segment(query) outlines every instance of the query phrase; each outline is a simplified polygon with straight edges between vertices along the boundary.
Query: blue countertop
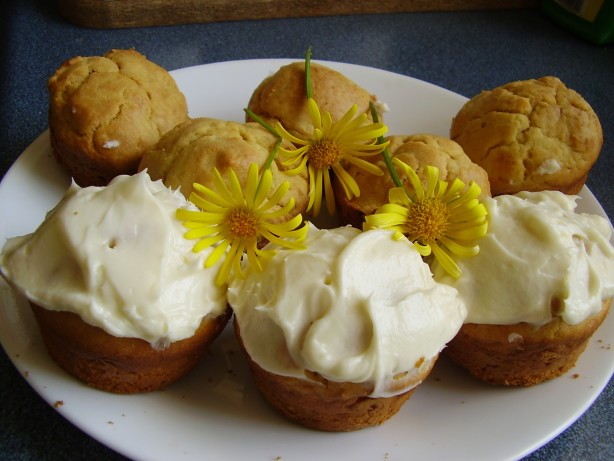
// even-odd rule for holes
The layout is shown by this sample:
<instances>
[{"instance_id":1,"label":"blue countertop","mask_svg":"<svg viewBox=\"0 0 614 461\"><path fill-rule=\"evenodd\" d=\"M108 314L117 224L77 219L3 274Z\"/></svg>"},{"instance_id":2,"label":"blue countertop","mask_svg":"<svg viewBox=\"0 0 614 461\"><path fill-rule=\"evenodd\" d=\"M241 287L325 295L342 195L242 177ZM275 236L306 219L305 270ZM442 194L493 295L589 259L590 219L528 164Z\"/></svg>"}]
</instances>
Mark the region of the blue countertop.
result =
<instances>
[{"instance_id":1,"label":"blue countertop","mask_svg":"<svg viewBox=\"0 0 614 461\"><path fill-rule=\"evenodd\" d=\"M614 169L614 45L598 46L584 41L550 21L539 9L467 12L440 12L281 19L110 30L85 29L67 23L59 16L54 2L25 0L10 2L2 21L0 141L0 179L28 145L47 128L48 102L46 80L64 60L77 55L100 55L112 48L135 48L168 70L212 62L258 58L301 58L309 44L316 50L318 59L359 64L383 69L417 78L469 97L483 89L492 88L511 81L554 75L584 96L600 117L605 139L602 153L586 183L613 220L614 202L611 176ZM77 429L37 395L13 366L4 351L0 351L0 460L61 460L65 459L114 460L126 459ZM611 382L584 415L555 439L525 458L532 461L559 460L614 460L614 382Z\"/></svg>"}]
</instances>

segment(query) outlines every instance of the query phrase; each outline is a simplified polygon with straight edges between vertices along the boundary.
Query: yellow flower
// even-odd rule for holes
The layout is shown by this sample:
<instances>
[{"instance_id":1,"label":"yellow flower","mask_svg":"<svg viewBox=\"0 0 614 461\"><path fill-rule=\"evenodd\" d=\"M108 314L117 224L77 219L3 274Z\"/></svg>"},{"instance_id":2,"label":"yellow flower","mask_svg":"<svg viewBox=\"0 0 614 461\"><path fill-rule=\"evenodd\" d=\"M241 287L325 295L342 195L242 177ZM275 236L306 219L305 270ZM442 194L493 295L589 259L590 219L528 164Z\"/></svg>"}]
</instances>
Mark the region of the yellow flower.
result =
<instances>
[{"instance_id":1,"label":"yellow flower","mask_svg":"<svg viewBox=\"0 0 614 461\"><path fill-rule=\"evenodd\" d=\"M396 187L389 190L389 203L379 208L376 213L365 218L365 228L382 228L397 231L397 238L406 235L424 257L433 254L436 259L449 274L457 278L461 275L461 270L451 256L469 257L479 253L479 247L476 242L487 233L487 209L478 199L481 192L480 188L473 180L468 187L457 177L450 185L439 178L439 169L429 165L426 170L427 178L424 185L410 166L395 158L393 162L405 173L413 189L413 193L406 187Z\"/></svg>"},{"instance_id":2,"label":"yellow flower","mask_svg":"<svg viewBox=\"0 0 614 461\"><path fill-rule=\"evenodd\" d=\"M193 247L193 252L198 252L208 247L216 245L205 261L205 267L212 267L223 257L225 257L216 278L216 283L221 285L227 282L232 270L239 277L243 276L241 265L242 256L246 253L249 265L262 272L262 262L272 255L274 250L259 249L259 244L263 238L280 246L295 249L305 249L301 242L305 239L308 230L307 226L298 227L303 222L300 214L284 222L277 222L294 208L294 199L290 199L285 205L273 210L280 202L289 190L290 184L284 181L267 200L272 184L272 172L266 168L259 181L258 176L258 166L254 162L249 168L245 190L242 189L236 174L232 169L228 170L226 182L217 169L213 169L214 190L197 183L193 184L196 191L191 194L189 200L197 206L201 211L178 209L176 214L188 229L184 238L200 240Z\"/></svg>"},{"instance_id":3,"label":"yellow flower","mask_svg":"<svg viewBox=\"0 0 614 461\"><path fill-rule=\"evenodd\" d=\"M379 144L377 139L387 131L387 127L381 123L368 123L366 114L355 117L358 107L354 104L340 120L333 122L331 114L325 110L322 114L314 98L308 98L307 103L309 112L314 128L311 136L307 139L301 139L289 133L281 124L277 123L277 131L281 137L293 143L298 148L291 150L279 149L281 155L287 158L281 163L292 168L285 173L298 174L307 166L310 185L309 200L307 211L313 210L313 215L319 215L323 194L330 214L335 212L335 204L329 169L332 169L349 199L361 193L355 179L344 169L344 162L351 163L368 172L377 175L384 175L381 169L360 157L370 156L380 153L387 144Z\"/></svg>"}]
</instances>

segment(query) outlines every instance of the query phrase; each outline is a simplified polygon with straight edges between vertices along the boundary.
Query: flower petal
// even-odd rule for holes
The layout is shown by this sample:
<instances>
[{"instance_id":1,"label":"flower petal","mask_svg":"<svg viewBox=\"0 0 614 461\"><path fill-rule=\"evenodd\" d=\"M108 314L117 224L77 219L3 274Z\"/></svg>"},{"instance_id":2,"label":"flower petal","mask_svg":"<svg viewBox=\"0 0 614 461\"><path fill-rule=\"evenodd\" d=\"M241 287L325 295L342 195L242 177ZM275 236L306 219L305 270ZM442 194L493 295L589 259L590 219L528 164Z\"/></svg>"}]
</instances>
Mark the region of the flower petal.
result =
<instances>
[{"instance_id":1,"label":"flower petal","mask_svg":"<svg viewBox=\"0 0 614 461\"><path fill-rule=\"evenodd\" d=\"M447 235L449 237L458 240L475 240L480 238L486 235L487 230L488 226L487 222L475 227L466 228L448 232Z\"/></svg>"},{"instance_id":2,"label":"flower petal","mask_svg":"<svg viewBox=\"0 0 614 461\"><path fill-rule=\"evenodd\" d=\"M289 141L293 144L303 146L309 144L309 142L301 139L293 135L289 132L278 122L275 125L275 127L277 132L280 137ZM284 149L280 147L280 151L283 151Z\"/></svg>"},{"instance_id":3,"label":"flower petal","mask_svg":"<svg viewBox=\"0 0 614 461\"><path fill-rule=\"evenodd\" d=\"M227 240L220 241L220 243L209 255L205 261L204 267L209 268L215 265L225 253L231 242Z\"/></svg>"},{"instance_id":4,"label":"flower petal","mask_svg":"<svg viewBox=\"0 0 614 461\"><path fill-rule=\"evenodd\" d=\"M392 159L393 163L400 168L407 177L413 190L416 197L419 201L424 199L426 194L422 183L419 178L415 172L411 167L395 157Z\"/></svg>"},{"instance_id":5,"label":"flower petal","mask_svg":"<svg viewBox=\"0 0 614 461\"><path fill-rule=\"evenodd\" d=\"M388 196L389 202L396 204L402 205L405 207L409 207L412 203L411 199L408 196L405 188L401 187L395 187L390 189L389 188Z\"/></svg>"},{"instance_id":6,"label":"flower petal","mask_svg":"<svg viewBox=\"0 0 614 461\"><path fill-rule=\"evenodd\" d=\"M428 244L424 244L424 245L414 240L413 244L416 249L421 256L428 256L431 254L432 250L432 246Z\"/></svg>"},{"instance_id":7,"label":"flower petal","mask_svg":"<svg viewBox=\"0 0 614 461\"><path fill-rule=\"evenodd\" d=\"M262 178L259 182L258 175L258 165L255 163L251 163L248 168L246 188L245 193L245 197L249 203L254 203L256 199L257 190L261 189L262 183ZM271 172L267 169L268 170L263 171L263 178L267 171Z\"/></svg>"},{"instance_id":8,"label":"flower petal","mask_svg":"<svg viewBox=\"0 0 614 461\"><path fill-rule=\"evenodd\" d=\"M455 278L459 278L462 273L460 269L454 260L442 249L436 244L432 244L431 246L433 254L438 262L446 272L450 275Z\"/></svg>"},{"instance_id":9,"label":"flower petal","mask_svg":"<svg viewBox=\"0 0 614 461\"><path fill-rule=\"evenodd\" d=\"M385 174L380 167L372 163L356 157L354 156L350 156L345 158L346 161L354 165L367 172L377 176L382 176Z\"/></svg>"},{"instance_id":10,"label":"flower petal","mask_svg":"<svg viewBox=\"0 0 614 461\"><path fill-rule=\"evenodd\" d=\"M258 184L252 201L254 209L258 209L261 205L267 198L270 191L273 180L271 171L272 170L268 169L263 172ZM248 187L249 185L249 181L253 180L257 182L257 169L256 172L256 178L248 178Z\"/></svg>"},{"instance_id":11,"label":"flower petal","mask_svg":"<svg viewBox=\"0 0 614 461\"><path fill-rule=\"evenodd\" d=\"M333 170L341 183L344 187L346 194L346 198L350 199L355 196L357 197L360 196L360 190L354 178L339 164L333 166ZM330 188L332 192L332 185Z\"/></svg>"},{"instance_id":12,"label":"flower petal","mask_svg":"<svg viewBox=\"0 0 614 461\"><path fill-rule=\"evenodd\" d=\"M205 236L198 236L192 237L188 235L189 233L184 234L184 238L191 240L192 239L200 239L193 247L193 252L197 253L207 248L220 242L224 242L224 239L222 235L218 234L203 238L201 238Z\"/></svg>"},{"instance_id":13,"label":"flower petal","mask_svg":"<svg viewBox=\"0 0 614 461\"><path fill-rule=\"evenodd\" d=\"M445 247L453 254L460 257L471 257L476 255L479 251L479 246L477 245L465 246L467 245L462 245L443 235L438 241Z\"/></svg>"},{"instance_id":14,"label":"flower petal","mask_svg":"<svg viewBox=\"0 0 614 461\"><path fill-rule=\"evenodd\" d=\"M315 128L322 128L322 119L321 114L319 108L317 104L313 98L308 98L307 103L308 111L313 124Z\"/></svg>"}]
</instances>

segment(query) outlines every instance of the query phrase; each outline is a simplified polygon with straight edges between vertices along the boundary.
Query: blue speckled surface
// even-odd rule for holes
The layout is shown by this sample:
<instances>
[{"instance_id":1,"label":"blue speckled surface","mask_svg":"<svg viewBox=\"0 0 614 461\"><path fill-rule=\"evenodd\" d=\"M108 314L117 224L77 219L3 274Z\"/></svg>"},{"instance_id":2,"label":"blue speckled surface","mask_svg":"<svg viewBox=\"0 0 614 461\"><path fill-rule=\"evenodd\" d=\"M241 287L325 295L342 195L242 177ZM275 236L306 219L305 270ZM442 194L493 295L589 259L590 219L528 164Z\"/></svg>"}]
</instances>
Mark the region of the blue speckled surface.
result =
<instances>
[{"instance_id":1,"label":"blue speckled surface","mask_svg":"<svg viewBox=\"0 0 614 461\"><path fill-rule=\"evenodd\" d=\"M537 10L375 15L235 22L118 30L87 30L68 24L59 17L53 2L26 0L9 2L2 23L0 142L0 178L19 155L47 126L47 103L46 80L64 60L76 55L98 55L112 48L135 48L168 70L219 61L255 58L301 58L307 45L316 48L318 59L354 63L393 71L433 83L469 97L486 88L491 88L513 80L555 75L584 96L598 113L604 129L605 142L601 157L589 176L588 185L612 219L614 215L611 174L614 165L614 46L597 46L583 41L549 21ZM2 351L0 357L0 460L62 460L66 459L119 460L124 458L89 437L64 419L32 390ZM579 420L555 439L525 459L533 461L556 460L614 460L614 383L610 383L598 399Z\"/></svg>"}]
</instances>

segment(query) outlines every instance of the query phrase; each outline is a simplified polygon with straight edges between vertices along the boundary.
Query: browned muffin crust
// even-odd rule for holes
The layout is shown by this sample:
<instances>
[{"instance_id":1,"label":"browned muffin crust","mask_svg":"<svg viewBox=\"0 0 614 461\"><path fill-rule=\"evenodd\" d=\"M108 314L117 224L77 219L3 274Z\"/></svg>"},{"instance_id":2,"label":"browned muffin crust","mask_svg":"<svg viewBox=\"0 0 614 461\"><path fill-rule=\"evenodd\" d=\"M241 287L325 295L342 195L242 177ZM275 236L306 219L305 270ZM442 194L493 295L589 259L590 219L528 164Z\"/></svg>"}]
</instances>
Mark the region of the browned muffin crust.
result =
<instances>
[{"instance_id":1,"label":"browned muffin crust","mask_svg":"<svg viewBox=\"0 0 614 461\"><path fill-rule=\"evenodd\" d=\"M285 129L296 135L303 136L311 136L313 127L307 106L304 66L304 62L295 62L282 67L274 74L264 79L254 91L248 104L249 109L270 123L279 121ZM334 121L338 120L356 103L358 115L365 113L370 117L370 102L376 102L376 97L339 72L318 63L311 63L311 77L313 98L317 103L321 111L329 111Z\"/></svg>"},{"instance_id":2,"label":"browned muffin crust","mask_svg":"<svg viewBox=\"0 0 614 461\"><path fill-rule=\"evenodd\" d=\"M382 424L396 414L411 396L418 386L429 374L438 357L431 359L429 366L419 375L402 374L396 377L396 387L400 389L414 385L410 390L390 397L369 397L374 387L359 383L337 382L327 380L317 373L306 371L304 379L279 375L266 371L251 359L243 344L238 323L235 317L234 326L237 339L247 361L257 388L268 403L277 411L287 419L308 428L331 432L348 432Z\"/></svg>"},{"instance_id":3,"label":"browned muffin crust","mask_svg":"<svg viewBox=\"0 0 614 461\"><path fill-rule=\"evenodd\" d=\"M441 136L429 134L415 134L413 135L397 135L386 137L390 142L388 149L392 158L396 157L413 168L421 179L426 179L426 166L434 166L439 168L441 178L449 182L457 178L468 184L474 180L481 188L483 197L490 195L490 188L488 176L484 170L470 159L456 142ZM342 222L362 229L362 224L366 215L372 214L380 207L388 202L388 191L395 186L393 182L381 154L364 159L380 167L385 174L381 176L375 176L353 165L348 165L347 170L355 179L360 189L360 196L348 199L342 187L336 180L333 184L335 196ZM404 175L400 175L403 182L408 181Z\"/></svg>"},{"instance_id":4,"label":"browned muffin crust","mask_svg":"<svg viewBox=\"0 0 614 461\"><path fill-rule=\"evenodd\" d=\"M231 167L236 174L241 185L245 187L249 165L255 162L261 167L276 144L277 138L257 123L241 123L202 117L189 120L175 127L162 137L156 146L145 152L139 166L139 171L145 169L153 180L161 179L166 186L174 189L178 188L187 199L194 190L193 186L195 182L214 189L213 176L213 169L216 168L224 178ZM308 205L308 181L306 172L296 175L286 174L287 167L283 166L278 155L270 167L273 178L271 194L285 181L290 182L290 189L284 200L295 199L295 206L290 216L302 213ZM284 142L283 147L291 148L288 142Z\"/></svg>"},{"instance_id":5,"label":"browned muffin crust","mask_svg":"<svg viewBox=\"0 0 614 461\"><path fill-rule=\"evenodd\" d=\"M49 102L49 128L53 154L80 186L104 186L116 175L135 173L144 150L154 145L165 132L188 118L187 102L172 77L167 71L136 51L131 50L111 50L103 56L86 57L76 56L64 62L48 80Z\"/></svg>"},{"instance_id":6,"label":"browned muffin crust","mask_svg":"<svg viewBox=\"0 0 614 461\"><path fill-rule=\"evenodd\" d=\"M566 87L557 77L542 77L542 78L512 82L497 88L482 92L471 99L463 106L453 120L449 136L461 145L469 157L488 172L493 196L503 194L512 194L522 191L558 190L568 194L575 194L580 191L590 170L599 156L603 142L603 133L598 117L589 104L575 91Z\"/></svg>"},{"instance_id":7,"label":"browned muffin crust","mask_svg":"<svg viewBox=\"0 0 614 461\"><path fill-rule=\"evenodd\" d=\"M568 325L559 317L538 328L526 323L509 325L465 324L444 350L444 355L463 368L476 378L490 384L513 386L531 386L558 377L575 366L576 361L585 349L590 338L608 315L611 299L604 301L601 311L576 325Z\"/></svg>"},{"instance_id":8,"label":"browned muffin crust","mask_svg":"<svg viewBox=\"0 0 614 461\"><path fill-rule=\"evenodd\" d=\"M149 342L136 338L126 338L112 336L100 328L87 324L76 314L63 311L52 311L30 302L47 351L54 361L70 374L91 387L113 393L126 394L148 392L163 388L180 379L194 368L207 348L225 327L231 316L230 308L218 316L209 315L205 317L192 337L172 343L164 349L155 349Z\"/></svg>"}]
</instances>

